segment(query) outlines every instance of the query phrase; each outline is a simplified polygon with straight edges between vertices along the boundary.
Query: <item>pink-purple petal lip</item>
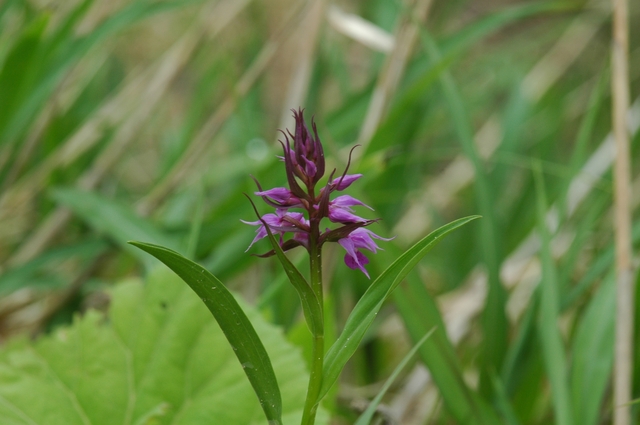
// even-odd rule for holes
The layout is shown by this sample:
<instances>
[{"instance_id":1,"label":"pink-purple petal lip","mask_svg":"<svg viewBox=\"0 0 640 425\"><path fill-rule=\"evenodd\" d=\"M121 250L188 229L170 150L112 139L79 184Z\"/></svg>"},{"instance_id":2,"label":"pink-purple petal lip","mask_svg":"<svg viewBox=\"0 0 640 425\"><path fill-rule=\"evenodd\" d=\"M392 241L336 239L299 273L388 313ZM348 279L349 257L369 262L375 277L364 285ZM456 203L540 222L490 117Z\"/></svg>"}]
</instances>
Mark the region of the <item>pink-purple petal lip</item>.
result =
<instances>
[{"instance_id":1,"label":"pink-purple petal lip","mask_svg":"<svg viewBox=\"0 0 640 425\"><path fill-rule=\"evenodd\" d=\"M332 222L337 223L363 223L367 221L367 220L361 217L357 216L349 211L345 209L339 208L333 208L332 209L330 205L329 212L329 218Z\"/></svg>"},{"instance_id":2,"label":"pink-purple petal lip","mask_svg":"<svg viewBox=\"0 0 640 425\"><path fill-rule=\"evenodd\" d=\"M331 185L336 186L336 190L341 191L349 187L355 181L362 177L362 174L354 174L350 175L347 175L336 178L332 180Z\"/></svg>"},{"instance_id":3,"label":"pink-purple petal lip","mask_svg":"<svg viewBox=\"0 0 640 425\"><path fill-rule=\"evenodd\" d=\"M254 192L255 195L260 196L266 196L271 198L276 201L281 202L285 202L289 200L293 196L289 189L282 187L279 187L264 191Z\"/></svg>"},{"instance_id":4,"label":"pink-purple petal lip","mask_svg":"<svg viewBox=\"0 0 640 425\"><path fill-rule=\"evenodd\" d=\"M369 274L364 266L369 263L369 259L365 255L356 250L355 257L348 255L350 254L345 254L344 260L346 265L350 268L356 270L356 269L360 270L364 273L367 278L370 278Z\"/></svg>"},{"instance_id":5,"label":"pink-purple petal lip","mask_svg":"<svg viewBox=\"0 0 640 425\"><path fill-rule=\"evenodd\" d=\"M335 198L335 199L329 203L340 207L363 206L372 210L374 209L363 203L363 202L348 195L342 195Z\"/></svg>"},{"instance_id":6,"label":"pink-purple petal lip","mask_svg":"<svg viewBox=\"0 0 640 425\"><path fill-rule=\"evenodd\" d=\"M388 241L394 238L384 238L367 229L361 227L354 230L346 237L337 241L346 251L345 260L345 264L352 269L359 269L369 277L368 273L364 267L370 260L360 252L360 249L366 249L374 253L376 253L379 248L373 239L376 239Z\"/></svg>"}]
</instances>

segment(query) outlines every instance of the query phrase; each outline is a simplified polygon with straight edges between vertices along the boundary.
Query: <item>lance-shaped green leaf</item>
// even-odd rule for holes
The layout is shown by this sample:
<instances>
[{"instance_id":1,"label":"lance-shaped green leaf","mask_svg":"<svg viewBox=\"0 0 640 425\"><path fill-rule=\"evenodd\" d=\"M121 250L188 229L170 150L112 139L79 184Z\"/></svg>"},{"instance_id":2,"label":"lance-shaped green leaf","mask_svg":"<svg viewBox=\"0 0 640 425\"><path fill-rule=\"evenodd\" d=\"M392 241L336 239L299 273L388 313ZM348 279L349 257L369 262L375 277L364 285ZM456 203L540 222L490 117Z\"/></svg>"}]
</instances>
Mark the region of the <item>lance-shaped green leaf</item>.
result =
<instances>
[{"instance_id":1,"label":"lance-shaped green leaf","mask_svg":"<svg viewBox=\"0 0 640 425\"><path fill-rule=\"evenodd\" d=\"M258 335L246 315L233 296L219 280L207 270L176 252L160 246L138 242L129 242L133 245L151 254L166 265L185 281L202 300L213 315L234 351L244 370L260 402L262 408L270 424L281 424L282 404L280 392L270 359Z\"/></svg>"},{"instance_id":2,"label":"lance-shaped green leaf","mask_svg":"<svg viewBox=\"0 0 640 425\"><path fill-rule=\"evenodd\" d=\"M295 266L284 253L267 225L265 226L271 243L278 259L282 265L290 281L298 293L300 298L304 315L308 326L313 335L323 334L323 326L324 328L322 309L319 301L312 289L310 285Z\"/></svg>"},{"instance_id":3,"label":"lance-shaped green leaf","mask_svg":"<svg viewBox=\"0 0 640 425\"><path fill-rule=\"evenodd\" d=\"M342 333L326 354L323 375L323 383L319 398L324 397L337 379L346 363L356 350L367 330L375 318L383 303L389 295L415 266L445 235L480 216L470 216L453 221L437 229L411 247L383 272L372 284L359 301L348 318Z\"/></svg>"},{"instance_id":4,"label":"lance-shaped green leaf","mask_svg":"<svg viewBox=\"0 0 640 425\"><path fill-rule=\"evenodd\" d=\"M267 233L275 254L282 265L287 276L297 292L301 301L304 316L307 324L313 335L318 335L323 333L324 326L322 308L318 299L311 286L295 266L284 253L281 247L271 231L269 226L259 214L252 200L247 196L258 218L262 223Z\"/></svg>"}]
</instances>

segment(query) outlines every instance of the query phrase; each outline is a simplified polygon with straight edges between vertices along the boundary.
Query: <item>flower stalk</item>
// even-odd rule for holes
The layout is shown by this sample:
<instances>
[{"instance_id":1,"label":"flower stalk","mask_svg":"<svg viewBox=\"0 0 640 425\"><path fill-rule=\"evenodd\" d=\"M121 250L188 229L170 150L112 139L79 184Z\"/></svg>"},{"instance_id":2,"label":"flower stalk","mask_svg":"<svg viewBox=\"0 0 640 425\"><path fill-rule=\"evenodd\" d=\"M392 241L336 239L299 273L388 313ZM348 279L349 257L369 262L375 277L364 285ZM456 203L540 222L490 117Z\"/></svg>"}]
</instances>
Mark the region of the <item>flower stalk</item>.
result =
<instances>
[{"instance_id":1,"label":"flower stalk","mask_svg":"<svg viewBox=\"0 0 640 425\"><path fill-rule=\"evenodd\" d=\"M324 358L324 329L322 326L313 336L313 341L310 377L301 425L311 425L314 423L319 401L319 396L322 385L322 377ZM322 265L321 246L316 249L312 249L310 256L310 275L311 285L321 306L323 306ZM324 312L321 308L321 322L324 323Z\"/></svg>"}]
</instances>

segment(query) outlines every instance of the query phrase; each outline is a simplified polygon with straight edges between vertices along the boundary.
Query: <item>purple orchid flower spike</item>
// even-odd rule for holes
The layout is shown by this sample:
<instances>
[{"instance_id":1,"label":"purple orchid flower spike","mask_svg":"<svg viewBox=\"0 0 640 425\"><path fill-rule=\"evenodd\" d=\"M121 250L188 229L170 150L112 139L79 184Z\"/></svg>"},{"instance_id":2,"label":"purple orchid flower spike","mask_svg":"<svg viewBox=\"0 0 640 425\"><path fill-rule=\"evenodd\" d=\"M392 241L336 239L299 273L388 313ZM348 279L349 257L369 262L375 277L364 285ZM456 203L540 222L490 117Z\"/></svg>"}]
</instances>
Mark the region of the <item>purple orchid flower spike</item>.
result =
<instances>
[{"instance_id":1,"label":"purple orchid flower spike","mask_svg":"<svg viewBox=\"0 0 640 425\"><path fill-rule=\"evenodd\" d=\"M280 235L282 237L285 233L290 232L296 233L309 231L308 221L305 219L303 214L298 212L289 212L285 209L277 209L275 214L266 214L262 216L262 220L266 223L275 235ZM267 232L262 221L258 220L252 222L241 220L243 223L256 226L259 226L256 232L256 236L245 252L249 250L254 243L267 236Z\"/></svg>"},{"instance_id":2,"label":"purple orchid flower spike","mask_svg":"<svg viewBox=\"0 0 640 425\"><path fill-rule=\"evenodd\" d=\"M279 157L285 164L288 187L278 187L264 191L256 179L258 190L255 194L262 197L265 202L276 209L275 214L264 214L259 221L242 221L247 224L257 226L256 235L248 249L257 241L267 236L266 225L279 240L279 244L284 251L300 246L306 247L310 254L314 252L319 253L324 242L337 242L346 250L345 263L350 268L360 270L369 278L365 265L370 261L360 250L368 250L374 253L379 249L373 239L388 241L392 239L383 238L364 228L377 221L363 218L356 215L353 207L364 207L372 209L361 201L348 195L342 195L331 199L332 192L345 190L362 177L362 174L347 174L351 159L351 154L346 168L340 177L334 178L335 168L324 185L320 190L316 187L325 174L325 162L324 151L317 132L316 122L311 122L313 133L309 131L303 116L303 110L299 109L292 112L296 122L294 135L290 131L282 132L285 139L281 144L283 148L283 156ZM320 226L323 218L341 226L321 233ZM273 250L259 256L266 257L276 254ZM288 234L293 235L289 240L284 239ZM304 212L289 211L295 208Z\"/></svg>"}]
</instances>

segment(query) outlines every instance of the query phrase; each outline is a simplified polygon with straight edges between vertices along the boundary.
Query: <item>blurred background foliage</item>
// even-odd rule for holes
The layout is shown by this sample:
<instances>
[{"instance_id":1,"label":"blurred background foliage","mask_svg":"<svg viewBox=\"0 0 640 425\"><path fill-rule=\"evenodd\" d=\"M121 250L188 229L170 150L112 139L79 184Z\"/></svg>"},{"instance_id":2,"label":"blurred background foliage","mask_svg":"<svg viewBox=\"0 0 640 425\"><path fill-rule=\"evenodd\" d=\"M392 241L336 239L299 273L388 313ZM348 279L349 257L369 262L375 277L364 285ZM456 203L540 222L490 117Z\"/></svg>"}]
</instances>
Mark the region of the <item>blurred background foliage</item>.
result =
<instances>
[{"instance_id":1,"label":"blurred background foliage","mask_svg":"<svg viewBox=\"0 0 640 425\"><path fill-rule=\"evenodd\" d=\"M90 308L105 309L109 301L105 290L120 279L141 275L155 262L125 244L128 239L168 245L205 266L284 329L290 341L309 350L296 295L274 259L261 260L244 252L253 237L253 229L238 220L253 220L253 212L243 193L255 191L252 174L267 188L285 184L276 129L292 125L290 108L305 107L307 119L314 115L331 167L343 170L351 147L359 142L350 170L366 175L353 187L354 195L376 209L369 217L381 217L376 233L397 238L371 260L373 273L382 271L399 253L437 226L458 217L479 213L484 217L447 237L395 293L346 371L341 384L326 406L337 424L352 423L414 343L436 325L435 332L385 398L377 417L403 424L485 423L488 417L510 424L608 424L611 416L610 376L613 352L613 263L609 67L610 13L608 1L443 1L143 0L93 1L4 0L0 4L0 338L46 332ZM370 281L342 265L341 251L327 245L325 272L329 329L335 334ZM640 39L638 2L631 2L630 60L634 235L635 252L640 244L638 126L640 122ZM640 350L636 354L635 397L640 397ZM304 268L304 256L294 251L290 257ZM259 243L250 252L267 251L268 245Z\"/></svg>"}]
</instances>

